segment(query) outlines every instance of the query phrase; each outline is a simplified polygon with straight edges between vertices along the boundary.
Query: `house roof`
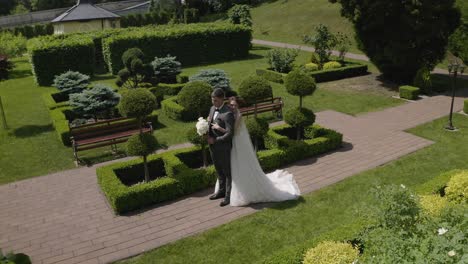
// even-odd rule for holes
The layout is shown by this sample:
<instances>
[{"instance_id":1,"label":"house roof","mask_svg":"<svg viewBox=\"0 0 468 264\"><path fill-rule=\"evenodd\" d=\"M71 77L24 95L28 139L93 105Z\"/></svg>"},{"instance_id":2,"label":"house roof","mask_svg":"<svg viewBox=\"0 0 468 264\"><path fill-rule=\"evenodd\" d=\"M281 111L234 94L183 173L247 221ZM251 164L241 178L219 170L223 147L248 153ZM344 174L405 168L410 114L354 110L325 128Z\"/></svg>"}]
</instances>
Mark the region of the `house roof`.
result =
<instances>
[{"instance_id":1,"label":"house roof","mask_svg":"<svg viewBox=\"0 0 468 264\"><path fill-rule=\"evenodd\" d=\"M59 16L52 20L53 23L60 22L72 21L89 20L96 19L119 18L120 16L102 8L96 6L92 4L90 0L78 0L78 3Z\"/></svg>"}]
</instances>

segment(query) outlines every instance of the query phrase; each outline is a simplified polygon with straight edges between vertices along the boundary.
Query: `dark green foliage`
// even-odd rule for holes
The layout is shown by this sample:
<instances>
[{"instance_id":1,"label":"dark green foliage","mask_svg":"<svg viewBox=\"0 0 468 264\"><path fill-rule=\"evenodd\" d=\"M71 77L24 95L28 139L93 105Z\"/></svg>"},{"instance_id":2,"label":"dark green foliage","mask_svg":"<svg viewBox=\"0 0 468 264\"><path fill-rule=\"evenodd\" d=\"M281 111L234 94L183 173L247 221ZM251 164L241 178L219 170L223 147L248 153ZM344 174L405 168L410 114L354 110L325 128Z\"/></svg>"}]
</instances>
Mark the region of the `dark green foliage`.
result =
<instances>
[{"instance_id":1,"label":"dark green foliage","mask_svg":"<svg viewBox=\"0 0 468 264\"><path fill-rule=\"evenodd\" d=\"M460 12L455 6L455 0L442 1L434 0L402 1L389 1L385 0L371 1L336 0L329 1L341 3L341 14L353 23L359 47L370 59L384 75L388 79L398 83L407 83L411 82L419 69L426 65L431 69L444 58L449 37L460 24Z\"/></svg>"},{"instance_id":2,"label":"dark green foliage","mask_svg":"<svg viewBox=\"0 0 468 264\"><path fill-rule=\"evenodd\" d=\"M221 88L222 89L226 92L230 90L230 80L225 71L220 69L210 69L206 70L201 70L196 74L190 77L189 80L190 82L199 81L205 82L211 85L213 89L217 88Z\"/></svg>"},{"instance_id":3,"label":"dark green foliage","mask_svg":"<svg viewBox=\"0 0 468 264\"><path fill-rule=\"evenodd\" d=\"M268 80L269 81L277 83L283 83L284 81L285 74L270 70L266 69L256 69L256 74Z\"/></svg>"},{"instance_id":4,"label":"dark green foliage","mask_svg":"<svg viewBox=\"0 0 468 264\"><path fill-rule=\"evenodd\" d=\"M73 0L34 0L36 1L31 1L32 5L34 11L38 11L45 10L61 8L66 7L70 7L77 3Z\"/></svg>"},{"instance_id":5,"label":"dark green foliage","mask_svg":"<svg viewBox=\"0 0 468 264\"><path fill-rule=\"evenodd\" d=\"M194 8L188 8L184 9L184 23L188 24L189 23L195 23L199 22L200 18L198 9Z\"/></svg>"},{"instance_id":6,"label":"dark green foliage","mask_svg":"<svg viewBox=\"0 0 468 264\"><path fill-rule=\"evenodd\" d=\"M153 87L149 88L149 91L155 96L156 100L156 108L162 107L161 106L161 104L164 99L164 94L165 94L163 89L159 87Z\"/></svg>"},{"instance_id":7,"label":"dark green foliage","mask_svg":"<svg viewBox=\"0 0 468 264\"><path fill-rule=\"evenodd\" d=\"M3 264L30 264L32 263L29 256L23 253L9 253L5 255L3 255L3 253L0 248L0 263Z\"/></svg>"},{"instance_id":8,"label":"dark green foliage","mask_svg":"<svg viewBox=\"0 0 468 264\"><path fill-rule=\"evenodd\" d=\"M9 74L11 70L12 70L14 65L13 64L11 61L9 61L8 57L3 55L0 55L0 81L3 80L5 80L9 78Z\"/></svg>"},{"instance_id":9,"label":"dark green foliage","mask_svg":"<svg viewBox=\"0 0 468 264\"><path fill-rule=\"evenodd\" d=\"M468 114L468 99L466 100L464 100L464 108L463 109L464 113Z\"/></svg>"},{"instance_id":10,"label":"dark green foliage","mask_svg":"<svg viewBox=\"0 0 468 264\"><path fill-rule=\"evenodd\" d=\"M317 54L319 58L319 64L320 68L324 63L328 61L333 49L337 46L338 42L337 38L328 28L328 27L320 23L315 29L315 35L311 36L304 36L304 42L312 45L315 49L315 54Z\"/></svg>"},{"instance_id":11,"label":"dark green foliage","mask_svg":"<svg viewBox=\"0 0 468 264\"><path fill-rule=\"evenodd\" d=\"M303 130L304 127L312 125L315 121L315 115L312 111L306 108L298 107L297 108L293 108L287 111L284 116L284 119L286 123L297 129L297 140L300 140L302 138Z\"/></svg>"},{"instance_id":12,"label":"dark green foliage","mask_svg":"<svg viewBox=\"0 0 468 264\"><path fill-rule=\"evenodd\" d=\"M182 84L187 83L189 80L189 76L180 74L178 76L177 74L176 81L177 79L177 83Z\"/></svg>"},{"instance_id":13,"label":"dark green foliage","mask_svg":"<svg viewBox=\"0 0 468 264\"><path fill-rule=\"evenodd\" d=\"M468 64L468 44L467 46L468 40L468 20L466 20L463 24L459 26L455 32L450 36L449 40L449 44L448 48L450 52L451 52L456 56L463 60L465 64Z\"/></svg>"},{"instance_id":14,"label":"dark green foliage","mask_svg":"<svg viewBox=\"0 0 468 264\"><path fill-rule=\"evenodd\" d=\"M270 69L280 73L286 73L290 72L293 68L294 64L294 62L299 53L299 51L298 50L286 49L275 49L268 51L267 56L268 62L270 66Z\"/></svg>"},{"instance_id":15,"label":"dark green foliage","mask_svg":"<svg viewBox=\"0 0 468 264\"><path fill-rule=\"evenodd\" d=\"M176 96L169 98L162 101L161 106L163 112L165 116L175 120L190 121L196 120L199 116L198 113L195 112L185 108L178 103L177 96Z\"/></svg>"},{"instance_id":16,"label":"dark green foliage","mask_svg":"<svg viewBox=\"0 0 468 264\"><path fill-rule=\"evenodd\" d=\"M136 118L142 121L147 115L151 114L156 107L156 99L154 95L148 90L143 88L136 89L128 90L122 93L122 97L118 106L119 111L121 115L127 117L132 118Z\"/></svg>"},{"instance_id":17,"label":"dark green foliage","mask_svg":"<svg viewBox=\"0 0 468 264\"><path fill-rule=\"evenodd\" d=\"M55 87L63 93L66 94L79 93L83 90L87 88L90 82L90 77L84 74L77 72L72 71L68 71L56 76L55 76L53 84L54 88Z\"/></svg>"},{"instance_id":18,"label":"dark green foliage","mask_svg":"<svg viewBox=\"0 0 468 264\"><path fill-rule=\"evenodd\" d=\"M213 89L212 86L205 82L199 81L193 81L188 83L187 83L177 96L178 103L184 108L195 113L199 116L205 116L208 112L211 106L211 93Z\"/></svg>"},{"instance_id":19,"label":"dark green foliage","mask_svg":"<svg viewBox=\"0 0 468 264\"><path fill-rule=\"evenodd\" d=\"M70 105L77 114L83 116L88 117L90 116L96 119L100 116L105 115L109 115L110 111L119 103L120 99L120 95L112 90L114 89L102 84L96 84L90 89L86 89L79 93L70 94Z\"/></svg>"},{"instance_id":20,"label":"dark green foliage","mask_svg":"<svg viewBox=\"0 0 468 264\"><path fill-rule=\"evenodd\" d=\"M133 47L139 47L145 54L148 58L161 57L171 54L172 56L176 56L183 66L187 66L217 61L223 61L248 57L248 52L250 48L251 34L251 29L244 26L220 23L198 23L194 24L183 24L172 26L159 26L157 31L154 27L136 28L129 30L121 29L119 34L115 34L103 40L104 57L110 71L114 74L123 67L121 59L121 55L126 50Z\"/></svg>"},{"instance_id":21,"label":"dark green foliage","mask_svg":"<svg viewBox=\"0 0 468 264\"><path fill-rule=\"evenodd\" d=\"M14 0L5 0L1 2L0 9L0 15L6 15L10 14L10 13L14 8L16 4L16 1Z\"/></svg>"},{"instance_id":22,"label":"dark green foliage","mask_svg":"<svg viewBox=\"0 0 468 264\"><path fill-rule=\"evenodd\" d=\"M173 96L178 94L186 84L187 83L180 83L172 84L160 83L156 86L162 89L165 95Z\"/></svg>"},{"instance_id":23,"label":"dark green foliage","mask_svg":"<svg viewBox=\"0 0 468 264\"><path fill-rule=\"evenodd\" d=\"M432 83L431 78L430 71L427 67L423 67L417 72L415 77L413 81L413 85L416 87L420 88L421 93L430 94L432 91Z\"/></svg>"},{"instance_id":24,"label":"dark green foliage","mask_svg":"<svg viewBox=\"0 0 468 264\"><path fill-rule=\"evenodd\" d=\"M252 19L250 11L250 6L248 5L234 5L228 12L229 21L234 24L241 24L250 27L252 26Z\"/></svg>"},{"instance_id":25,"label":"dark green foliage","mask_svg":"<svg viewBox=\"0 0 468 264\"><path fill-rule=\"evenodd\" d=\"M367 65L355 63L346 63L345 67L334 69L315 71L309 75L314 78L317 83L337 80L347 78L364 75L368 74L368 69Z\"/></svg>"},{"instance_id":26,"label":"dark green foliage","mask_svg":"<svg viewBox=\"0 0 468 264\"><path fill-rule=\"evenodd\" d=\"M415 100L418 98L420 90L419 88L411 86L401 86L400 85L399 90L400 97L406 99L411 100Z\"/></svg>"},{"instance_id":27,"label":"dark green foliage","mask_svg":"<svg viewBox=\"0 0 468 264\"><path fill-rule=\"evenodd\" d=\"M259 144L258 143L259 139L260 140L265 136L269 129L269 125L267 121L263 119L253 117L255 118L250 118L246 119L246 126L248 130L250 135L253 139L255 149L258 149Z\"/></svg>"},{"instance_id":28,"label":"dark green foliage","mask_svg":"<svg viewBox=\"0 0 468 264\"><path fill-rule=\"evenodd\" d=\"M267 80L259 76L250 76L242 81L238 89L239 94L248 104L252 104L262 99L269 98L273 97L273 91L271 86Z\"/></svg>"},{"instance_id":29,"label":"dark green foliage","mask_svg":"<svg viewBox=\"0 0 468 264\"><path fill-rule=\"evenodd\" d=\"M32 65L32 70L34 74L36 82L40 85L51 85L55 76L63 73L69 70L72 71L76 71L91 76L94 74L95 57L95 50L93 40L89 37L76 35L58 37L46 36L38 38L28 44L28 51Z\"/></svg>"},{"instance_id":30,"label":"dark green foliage","mask_svg":"<svg viewBox=\"0 0 468 264\"><path fill-rule=\"evenodd\" d=\"M128 155L133 156L146 156L154 152L158 147L158 143L154 135L146 133L142 133L144 134L137 134L130 137L127 142L126 147L126 148Z\"/></svg>"},{"instance_id":31,"label":"dark green foliage","mask_svg":"<svg viewBox=\"0 0 468 264\"><path fill-rule=\"evenodd\" d=\"M315 91L317 87L314 78L300 70L296 70L289 73L284 79L284 81L287 92L293 95L298 96L301 98L300 100L302 101L302 97L312 95ZM303 105L299 104L300 108Z\"/></svg>"},{"instance_id":32,"label":"dark green foliage","mask_svg":"<svg viewBox=\"0 0 468 264\"><path fill-rule=\"evenodd\" d=\"M131 48L124 52L122 56L122 61L125 68L119 71L116 83L119 87L132 88L137 88L141 82L148 80L152 75L153 70L150 64L144 64L145 57L143 53L140 49L136 48Z\"/></svg>"},{"instance_id":33,"label":"dark green foliage","mask_svg":"<svg viewBox=\"0 0 468 264\"><path fill-rule=\"evenodd\" d=\"M169 55L168 56L160 58L156 57L151 64L154 70L156 76L160 82L165 83L176 83L176 76L181 73L181 63L177 61L175 56L173 57Z\"/></svg>"},{"instance_id":34,"label":"dark green foliage","mask_svg":"<svg viewBox=\"0 0 468 264\"><path fill-rule=\"evenodd\" d=\"M207 144L207 140L204 136L200 136L197 131L196 127L194 127L187 131L187 138L189 142L201 148L202 154L203 165L204 167L208 166L208 161L207 148L206 150Z\"/></svg>"}]
</instances>

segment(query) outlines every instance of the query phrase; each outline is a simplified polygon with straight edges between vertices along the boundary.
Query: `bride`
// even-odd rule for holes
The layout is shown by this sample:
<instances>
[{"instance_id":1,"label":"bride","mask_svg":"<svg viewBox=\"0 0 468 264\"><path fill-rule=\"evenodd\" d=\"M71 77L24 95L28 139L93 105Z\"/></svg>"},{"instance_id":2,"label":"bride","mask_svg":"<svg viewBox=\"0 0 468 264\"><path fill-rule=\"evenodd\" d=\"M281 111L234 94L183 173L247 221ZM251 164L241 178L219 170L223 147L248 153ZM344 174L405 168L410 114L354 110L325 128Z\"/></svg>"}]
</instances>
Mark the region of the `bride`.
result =
<instances>
[{"instance_id":1,"label":"bride","mask_svg":"<svg viewBox=\"0 0 468 264\"><path fill-rule=\"evenodd\" d=\"M277 170L271 173L265 174L261 168L252 144L248 131L238 108L238 104L235 97L229 98L229 106L234 114L235 118L235 126L233 140L233 146L231 152L231 166L232 184L230 206L244 206L252 203L267 202L276 202L297 199L300 195L300 191L293 177L293 175L284 170ZM222 128L215 123L211 128L224 132ZM219 182L216 183L215 193L217 193L219 188Z\"/></svg>"}]
</instances>

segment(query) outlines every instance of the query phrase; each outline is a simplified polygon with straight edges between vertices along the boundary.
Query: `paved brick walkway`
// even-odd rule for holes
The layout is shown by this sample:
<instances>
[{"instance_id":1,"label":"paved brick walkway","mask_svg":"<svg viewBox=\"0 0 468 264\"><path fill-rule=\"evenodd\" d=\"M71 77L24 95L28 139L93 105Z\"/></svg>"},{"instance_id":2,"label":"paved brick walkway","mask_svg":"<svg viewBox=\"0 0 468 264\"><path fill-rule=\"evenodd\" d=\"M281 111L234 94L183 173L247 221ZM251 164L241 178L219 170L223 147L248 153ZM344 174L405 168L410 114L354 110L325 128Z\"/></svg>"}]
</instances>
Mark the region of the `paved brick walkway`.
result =
<instances>
[{"instance_id":1,"label":"paved brick walkway","mask_svg":"<svg viewBox=\"0 0 468 264\"><path fill-rule=\"evenodd\" d=\"M94 166L75 169L0 186L0 248L28 253L35 263L106 263L138 254L184 237L192 235L220 225L254 212L268 205L259 205L251 207L218 207L218 201L207 200L210 190L206 190L172 202L165 203L143 212L128 216L115 216L109 208L97 184ZM404 132L404 130L446 115L449 107L450 98L445 96L437 96L377 112L354 117L333 111L325 111L317 114L317 122L324 126L338 130L344 134L346 143L343 149L317 158L302 161L285 168L294 174L303 194L308 193L356 174L383 164L431 144L432 142ZM462 109L462 98L456 98L455 110Z\"/></svg>"}]
</instances>

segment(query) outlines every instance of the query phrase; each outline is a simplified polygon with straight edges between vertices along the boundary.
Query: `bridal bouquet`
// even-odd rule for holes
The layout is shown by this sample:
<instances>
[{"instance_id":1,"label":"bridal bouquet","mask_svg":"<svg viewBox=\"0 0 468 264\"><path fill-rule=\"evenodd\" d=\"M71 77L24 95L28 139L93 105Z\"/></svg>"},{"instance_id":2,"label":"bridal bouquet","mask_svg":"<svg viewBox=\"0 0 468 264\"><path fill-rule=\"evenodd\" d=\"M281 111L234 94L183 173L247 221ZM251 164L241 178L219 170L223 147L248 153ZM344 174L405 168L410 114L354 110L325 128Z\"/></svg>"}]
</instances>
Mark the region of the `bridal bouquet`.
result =
<instances>
[{"instance_id":1,"label":"bridal bouquet","mask_svg":"<svg viewBox=\"0 0 468 264\"><path fill-rule=\"evenodd\" d=\"M202 136L208 133L209 129L209 123L202 117L201 116L198 120L197 125L196 123L197 133L201 136Z\"/></svg>"}]
</instances>

